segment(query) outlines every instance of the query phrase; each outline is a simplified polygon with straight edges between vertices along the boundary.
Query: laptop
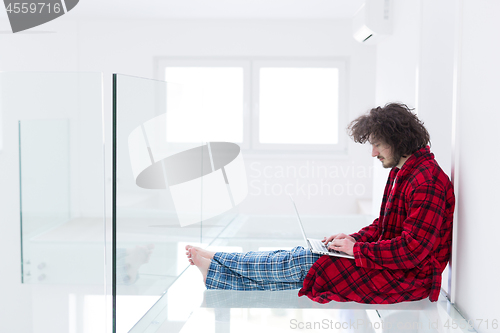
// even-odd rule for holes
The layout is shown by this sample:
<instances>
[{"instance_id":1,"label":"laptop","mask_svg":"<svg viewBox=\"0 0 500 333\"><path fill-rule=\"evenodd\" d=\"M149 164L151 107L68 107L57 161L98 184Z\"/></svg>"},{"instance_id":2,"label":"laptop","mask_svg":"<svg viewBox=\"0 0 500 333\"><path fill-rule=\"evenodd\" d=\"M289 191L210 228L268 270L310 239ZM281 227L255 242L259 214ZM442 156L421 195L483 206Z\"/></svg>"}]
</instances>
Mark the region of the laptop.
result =
<instances>
[{"instance_id":1,"label":"laptop","mask_svg":"<svg viewBox=\"0 0 500 333\"><path fill-rule=\"evenodd\" d=\"M346 253L334 250L328 249L321 240L307 238L297 209L294 201L291 195L289 195L293 205L299 224L301 230L304 238L311 252L316 254L333 256L347 258L351 259L355 259L355 257Z\"/></svg>"}]
</instances>

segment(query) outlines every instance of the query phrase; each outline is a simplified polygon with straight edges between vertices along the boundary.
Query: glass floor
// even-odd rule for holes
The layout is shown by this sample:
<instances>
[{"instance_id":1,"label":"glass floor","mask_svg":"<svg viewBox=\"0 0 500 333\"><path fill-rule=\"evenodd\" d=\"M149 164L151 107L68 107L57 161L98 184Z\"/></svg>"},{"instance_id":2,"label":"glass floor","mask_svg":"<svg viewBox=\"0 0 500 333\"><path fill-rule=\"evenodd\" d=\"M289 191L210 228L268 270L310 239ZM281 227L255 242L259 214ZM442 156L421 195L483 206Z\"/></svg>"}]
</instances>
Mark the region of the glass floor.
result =
<instances>
[{"instance_id":1,"label":"glass floor","mask_svg":"<svg viewBox=\"0 0 500 333\"><path fill-rule=\"evenodd\" d=\"M438 302L431 303L428 299L412 302L388 305L368 305L351 302L347 303L331 302L327 304L320 304L313 302L306 297L297 297L297 290L272 292L258 291L238 291L206 290L202 281L202 275L195 266L189 266L173 283L169 289L137 323L126 322L126 315L117 317L117 332L182 332L187 333L212 332L216 333L243 332L387 332L475 332L442 293ZM235 251L264 250L278 248L290 248L303 243L298 228L284 228L290 221L289 217L273 218L272 228L269 227L269 218L253 217L239 220L231 224L209 248L218 251ZM365 225L368 217L340 216L332 222L331 218L304 217L306 233L311 237L322 237L320 230L334 230L341 227L343 232L353 232ZM131 302L138 305L141 301L136 296Z\"/></svg>"}]
</instances>

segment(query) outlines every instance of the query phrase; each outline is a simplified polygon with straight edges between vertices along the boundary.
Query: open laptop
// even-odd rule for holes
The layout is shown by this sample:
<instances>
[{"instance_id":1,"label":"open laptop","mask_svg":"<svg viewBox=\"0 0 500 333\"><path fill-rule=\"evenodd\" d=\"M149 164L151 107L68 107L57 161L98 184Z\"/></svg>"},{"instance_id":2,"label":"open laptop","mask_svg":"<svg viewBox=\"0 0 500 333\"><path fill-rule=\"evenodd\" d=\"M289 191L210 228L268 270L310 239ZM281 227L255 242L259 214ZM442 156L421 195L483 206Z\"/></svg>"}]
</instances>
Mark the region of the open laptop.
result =
<instances>
[{"instance_id":1,"label":"open laptop","mask_svg":"<svg viewBox=\"0 0 500 333\"><path fill-rule=\"evenodd\" d=\"M355 259L354 256L350 255L346 253L334 250L329 250L324 244L321 240L307 238L297 209L294 201L291 195L289 195L295 211L303 236L311 252L316 254L325 255Z\"/></svg>"}]
</instances>

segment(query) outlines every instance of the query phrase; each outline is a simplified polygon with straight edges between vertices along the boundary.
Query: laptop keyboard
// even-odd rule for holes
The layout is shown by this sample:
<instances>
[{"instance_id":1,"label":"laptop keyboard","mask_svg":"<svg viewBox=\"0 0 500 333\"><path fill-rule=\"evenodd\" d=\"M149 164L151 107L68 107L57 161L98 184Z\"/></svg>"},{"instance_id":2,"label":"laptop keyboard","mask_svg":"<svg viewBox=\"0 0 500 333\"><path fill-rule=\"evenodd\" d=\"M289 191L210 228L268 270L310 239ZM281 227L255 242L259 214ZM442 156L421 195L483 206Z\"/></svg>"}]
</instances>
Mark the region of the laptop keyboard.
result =
<instances>
[{"instance_id":1,"label":"laptop keyboard","mask_svg":"<svg viewBox=\"0 0 500 333\"><path fill-rule=\"evenodd\" d=\"M336 253L341 253L340 251L328 249L324 244L324 243L318 240L314 239L308 239L312 247L317 251L329 252Z\"/></svg>"}]
</instances>

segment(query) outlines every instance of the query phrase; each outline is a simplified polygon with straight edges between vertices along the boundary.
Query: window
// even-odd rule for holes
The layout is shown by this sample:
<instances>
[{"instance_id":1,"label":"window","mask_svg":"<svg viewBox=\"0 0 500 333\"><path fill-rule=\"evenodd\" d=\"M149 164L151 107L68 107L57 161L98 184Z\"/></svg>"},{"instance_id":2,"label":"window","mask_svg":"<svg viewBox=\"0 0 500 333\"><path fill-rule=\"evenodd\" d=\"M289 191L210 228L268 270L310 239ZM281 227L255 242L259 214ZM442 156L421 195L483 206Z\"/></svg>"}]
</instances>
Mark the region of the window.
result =
<instances>
[{"instance_id":1,"label":"window","mask_svg":"<svg viewBox=\"0 0 500 333\"><path fill-rule=\"evenodd\" d=\"M237 60L186 60L164 59L159 62L161 78L169 82L169 98L167 102L167 138L168 142L205 141L228 141L240 144L244 148L257 152L280 150L307 152L314 151L345 151L346 147L345 135L339 135L339 128L344 128L346 124L346 100L345 62L326 60L261 60L257 59Z\"/></svg>"},{"instance_id":2,"label":"window","mask_svg":"<svg viewBox=\"0 0 500 333\"><path fill-rule=\"evenodd\" d=\"M259 75L259 143L299 144L338 144L338 70L334 68L260 68Z\"/></svg>"},{"instance_id":3,"label":"window","mask_svg":"<svg viewBox=\"0 0 500 333\"><path fill-rule=\"evenodd\" d=\"M211 67L201 66L192 67L170 66L165 68L165 77L168 82L173 84L170 95L174 98L167 98L167 142L186 142L186 140L203 141L228 141L238 143L243 143L244 87L245 67L241 66L215 64Z\"/></svg>"}]
</instances>

